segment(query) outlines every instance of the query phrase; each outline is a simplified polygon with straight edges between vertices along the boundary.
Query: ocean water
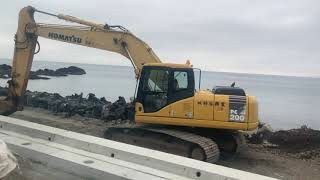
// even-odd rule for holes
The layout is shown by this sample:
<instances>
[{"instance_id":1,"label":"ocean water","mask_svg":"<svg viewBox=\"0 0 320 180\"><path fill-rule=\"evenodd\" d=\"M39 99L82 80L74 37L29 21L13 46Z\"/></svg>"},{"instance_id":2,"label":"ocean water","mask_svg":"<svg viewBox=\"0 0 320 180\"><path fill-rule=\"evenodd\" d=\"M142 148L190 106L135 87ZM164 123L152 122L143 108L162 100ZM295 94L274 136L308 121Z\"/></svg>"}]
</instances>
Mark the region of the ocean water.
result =
<instances>
[{"instance_id":1,"label":"ocean water","mask_svg":"<svg viewBox=\"0 0 320 180\"><path fill-rule=\"evenodd\" d=\"M320 78L298 77L246 74L213 72L202 71L201 89L211 89L216 85L229 85L235 81L237 86L244 88L248 94L257 96L259 104L259 117L261 121L269 123L275 129L286 129L299 127L302 125L306 125L315 129L320 129L320 105ZM135 76L132 68L123 66L96 65L88 64L79 64L55 62L34 61L32 70L36 70L40 68L44 68L55 69L68 66L73 65L83 68L87 73L86 75L61 77L53 77L49 80L29 80L28 89L34 91L39 91L56 92L62 95L70 95L74 93L79 93L83 92L84 94L93 93L100 97L104 96L108 101L115 101L118 96L124 96L127 100L133 96L136 84ZM5 86L7 80L0 79L0 86ZM7 60L0 60L1 64L12 64ZM199 82L197 77L196 84Z\"/></svg>"}]
</instances>

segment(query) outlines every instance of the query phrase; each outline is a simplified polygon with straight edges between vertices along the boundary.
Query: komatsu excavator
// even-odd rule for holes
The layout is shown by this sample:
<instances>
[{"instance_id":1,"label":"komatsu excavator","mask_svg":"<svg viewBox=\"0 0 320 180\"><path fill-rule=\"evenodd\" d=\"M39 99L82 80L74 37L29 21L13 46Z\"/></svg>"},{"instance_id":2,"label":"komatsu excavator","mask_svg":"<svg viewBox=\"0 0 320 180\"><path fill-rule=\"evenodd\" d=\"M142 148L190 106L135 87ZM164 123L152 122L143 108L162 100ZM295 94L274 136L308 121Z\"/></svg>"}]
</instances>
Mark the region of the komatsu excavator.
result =
<instances>
[{"instance_id":1,"label":"komatsu excavator","mask_svg":"<svg viewBox=\"0 0 320 180\"><path fill-rule=\"evenodd\" d=\"M105 137L114 140L188 157L213 163L218 160L221 152L238 152L244 144L244 140L239 130L246 131L256 129L258 125L258 106L256 97L247 95L243 89L231 86L218 86L211 90L195 90L195 80L194 69L190 63L183 64L163 63L148 45L122 26L116 25L100 24L61 14L56 15L38 10L29 6L22 9L19 14L19 20L17 32L15 38L15 45L12 69L12 79L8 81L9 92L7 97L0 101L1 115L8 115L23 108L23 99L26 89L34 55L41 49L38 40L39 36L45 38L78 45L100 49L117 53L122 55L131 61L137 80L137 85L135 102L134 126L117 125L105 131ZM34 22L34 12L46 14L78 25L69 25L43 24Z\"/></svg>"}]
</instances>

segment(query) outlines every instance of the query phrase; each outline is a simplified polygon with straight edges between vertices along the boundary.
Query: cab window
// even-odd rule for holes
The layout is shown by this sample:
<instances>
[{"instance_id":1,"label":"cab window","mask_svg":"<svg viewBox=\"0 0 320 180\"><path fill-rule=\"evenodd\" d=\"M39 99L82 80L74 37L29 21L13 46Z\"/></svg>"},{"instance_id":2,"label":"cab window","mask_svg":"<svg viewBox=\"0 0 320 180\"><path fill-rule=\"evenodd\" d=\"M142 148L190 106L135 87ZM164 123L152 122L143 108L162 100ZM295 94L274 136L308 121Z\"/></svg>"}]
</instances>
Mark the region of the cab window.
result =
<instances>
[{"instance_id":1,"label":"cab window","mask_svg":"<svg viewBox=\"0 0 320 180\"><path fill-rule=\"evenodd\" d=\"M164 69L152 69L147 72L146 73L143 84L143 88L142 88L144 92L143 95L143 103L145 112L155 112L159 110L168 104L167 101L168 92L169 76L169 71Z\"/></svg>"},{"instance_id":2,"label":"cab window","mask_svg":"<svg viewBox=\"0 0 320 180\"><path fill-rule=\"evenodd\" d=\"M184 71L174 71L174 80L173 87L174 91L178 91L185 90L188 88L188 73Z\"/></svg>"},{"instance_id":3,"label":"cab window","mask_svg":"<svg viewBox=\"0 0 320 180\"><path fill-rule=\"evenodd\" d=\"M150 70L147 74L146 78L143 80L145 80L143 89L144 91L157 92L167 92L168 90L168 86L169 72L166 70Z\"/></svg>"},{"instance_id":4,"label":"cab window","mask_svg":"<svg viewBox=\"0 0 320 180\"><path fill-rule=\"evenodd\" d=\"M174 102L188 98L193 96L194 94L194 77L193 70L191 69L180 69L176 68L178 69L173 69L172 73L172 82L170 86L170 92L169 96L168 101L169 104Z\"/></svg>"}]
</instances>

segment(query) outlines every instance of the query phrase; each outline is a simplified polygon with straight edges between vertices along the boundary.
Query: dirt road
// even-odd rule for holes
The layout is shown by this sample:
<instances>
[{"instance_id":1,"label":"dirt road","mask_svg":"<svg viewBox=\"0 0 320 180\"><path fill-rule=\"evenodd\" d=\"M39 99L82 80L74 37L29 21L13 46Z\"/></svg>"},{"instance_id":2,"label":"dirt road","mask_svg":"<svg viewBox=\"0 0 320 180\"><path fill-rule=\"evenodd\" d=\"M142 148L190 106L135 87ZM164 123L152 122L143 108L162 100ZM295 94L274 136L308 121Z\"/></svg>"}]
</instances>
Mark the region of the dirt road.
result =
<instances>
[{"instance_id":1,"label":"dirt road","mask_svg":"<svg viewBox=\"0 0 320 180\"><path fill-rule=\"evenodd\" d=\"M238 155L230 157L223 157L217 164L233 168L282 179L295 180L295 179L314 180L318 180L320 177L320 159L318 155L312 158L304 159L299 155L286 152L281 149L280 148L268 145L262 145L248 144L248 148ZM21 112L17 112L10 116L17 118L50 126L69 130L99 137L102 137L105 130L108 126L105 122L96 119L72 118L65 118L53 115L48 110L27 108ZM22 167L22 171L29 168L27 167Z\"/></svg>"}]
</instances>

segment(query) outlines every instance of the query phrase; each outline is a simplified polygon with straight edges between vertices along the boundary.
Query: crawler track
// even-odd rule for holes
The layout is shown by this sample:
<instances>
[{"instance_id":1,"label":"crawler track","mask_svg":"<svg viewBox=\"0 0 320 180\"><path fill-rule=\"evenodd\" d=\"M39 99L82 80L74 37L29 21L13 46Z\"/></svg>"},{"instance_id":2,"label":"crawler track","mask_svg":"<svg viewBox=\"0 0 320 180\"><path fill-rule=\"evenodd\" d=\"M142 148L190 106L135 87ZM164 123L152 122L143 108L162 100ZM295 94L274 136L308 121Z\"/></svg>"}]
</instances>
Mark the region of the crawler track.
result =
<instances>
[{"instance_id":1,"label":"crawler track","mask_svg":"<svg viewBox=\"0 0 320 180\"><path fill-rule=\"evenodd\" d=\"M174 129L169 129L149 127L125 126L119 126L117 127L110 127L105 133L105 138L135 145L149 148L162 151L169 153L183 156L208 162L213 163L217 162L220 156L220 152L218 146L212 139L208 138L189 132L182 131Z\"/></svg>"}]
</instances>

